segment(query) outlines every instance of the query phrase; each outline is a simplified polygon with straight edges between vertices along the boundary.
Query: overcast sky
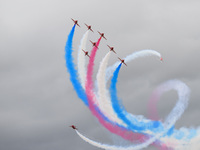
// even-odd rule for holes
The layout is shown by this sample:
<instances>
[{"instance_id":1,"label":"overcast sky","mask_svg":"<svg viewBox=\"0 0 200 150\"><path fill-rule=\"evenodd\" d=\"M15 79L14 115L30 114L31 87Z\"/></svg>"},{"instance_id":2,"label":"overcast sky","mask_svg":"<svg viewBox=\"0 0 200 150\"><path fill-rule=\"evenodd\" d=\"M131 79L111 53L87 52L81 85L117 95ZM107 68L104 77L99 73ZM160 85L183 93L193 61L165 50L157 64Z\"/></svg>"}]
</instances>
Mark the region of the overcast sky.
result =
<instances>
[{"instance_id":1,"label":"overcast sky","mask_svg":"<svg viewBox=\"0 0 200 150\"><path fill-rule=\"evenodd\" d=\"M73 24L70 18L78 19L82 28L76 28L74 39L74 50L77 50L82 36L86 30L84 23L92 25L94 31L104 32L108 41L102 40L95 64L96 71L98 68L99 62L109 49L105 46L108 44L115 47L119 57L124 57L135 51L150 48L156 50L162 54L164 62L160 63L155 57L142 58L129 63L127 68L123 66L119 76L119 83L118 85L119 95L128 111L134 114L147 116L147 103L152 91L160 84L170 79L179 79L188 85L191 90L191 94L189 106L180 120L176 123L177 128L184 126L188 127L200 125L199 117L200 113L199 108L200 104L199 100L200 78L200 62L199 58L200 54L200 21L199 17L200 13L200 0L126 0L122 1L110 0L28 0L0 0L0 7L0 107L0 150L7 150L99 150L81 140L68 125L75 124L83 134L98 141L112 144L118 143L115 137L105 130L91 114L89 110L77 96L72 87L65 65L64 52L65 42ZM177 96L175 92L169 92L164 95L158 104L158 108L161 118L165 118L176 102ZM90 34L89 39L96 41L99 36L97 32ZM118 59L114 54L109 63L110 66ZM88 43L87 47L90 51L92 46ZM149 150L152 148L145 148Z\"/></svg>"}]
</instances>

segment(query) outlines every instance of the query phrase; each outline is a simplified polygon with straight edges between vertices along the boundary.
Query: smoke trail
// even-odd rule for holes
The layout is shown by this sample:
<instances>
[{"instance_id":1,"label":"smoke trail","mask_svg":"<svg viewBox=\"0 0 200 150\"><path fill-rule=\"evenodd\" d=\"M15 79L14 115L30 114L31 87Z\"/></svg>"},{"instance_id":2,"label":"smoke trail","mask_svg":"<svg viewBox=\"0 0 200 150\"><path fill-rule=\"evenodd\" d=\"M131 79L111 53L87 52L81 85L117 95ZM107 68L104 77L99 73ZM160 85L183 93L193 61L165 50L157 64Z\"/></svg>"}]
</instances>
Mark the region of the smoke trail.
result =
<instances>
[{"instance_id":1,"label":"smoke trail","mask_svg":"<svg viewBox=\"0 0 200 150\"><path fill-rule=\"evenodd\" d=\"M106 115L111 121L116 122L119 124L123 125L123 124L122 120L119 119L115 113L112 107L110 99L107 94L108 94L106 87L105 74L106 69L108 62L109 59L111 54L111 51L109 51L105 56L100 64L96 79L97 79L98 96L98 102L100 110L102 110L103 113L106 114Z\"/></svg>"},{"instance_id":2,"label":"smoke trail","mask_svg":"<svg viewBox=\"0 0 200 150\"><path fill-rule=\"evenodd\" d=\"M160 60L161 58L161 54L154 50L140 50L142 51L138 51L134 52L123 59L127 62L128 62L134 59L141 57L150 56L154 55L158 57ZM109 79L112 75L115 70L120 62L119 60L118 62L117 62L111 66L107 68L106 73L106 81L110 80Z\"/></svg>"},{"instance_id":3,"label":"smoke trail","mask_svg":"<svg viewBox=\"0 0 200 150\"><path fill-rule=\"evenodd\" d=\"M127 146L121 146L113 145L105 144L98 142L95 141L88 138L79 132L80 131L75 130L79 137L83 139L83 140L96 147L108 150L139 150L145 147L149 145L149 144L147 145L147 143L138 144ZM152 141L152 140L148 142L150 143L154 142Z\"/></svg>"},{"instance_id":4,"label":"smoke trail","mask_svg":"<svg viewBox=\"0 0 200 150\"><path fill-rule=\"evenodd\" d=\"M72 52L73 51L72 48L72 42L74 34L75 28L76 25L74 25L69 35L68 36L68 37L65 48L65 52L66 66L70 75L70 79L73 86L79 98L83 101L85 105L88 105L88 102L87 97L78 79L77 72L76 68L75 70L75 65L73 61Z\"/></svg>"},{"instance_id":5,"label":"smoke trail","mask_svg":"<svg viewBox=\"0 0 200 150\"><path fill-rule=\"evenodd\" d=\"M89 31L88 29L85 34L83 36L81 40L81 41L78 52L78 57L77 61L78 67L78 73L81 84L84 89L85 89L86 76L85 61L85 56L83 52L82 51L82 50L86 50L86 42L88 37Z\"/></svg>"},{"instance_id":6,"label":"smoke trail","mask_svg":"<svg viewBox=\"0 0 200 150\"><path fill-rule=\"evenodd\" d=\"M135 131L140 132L147 129L151 131L154 129L158 128L161 124L160 122L156 121L151 121L143 118L142 121L140 118L140 121L134 116L133 115L128 113L122 104L120 104L120 101L117 96L117 87L116 89L117 80L120 68L121 68L122 63L120 63L113 74L113 76L111 80L110 89L110 95L113 108L120 119L122 119L127 125L128 126Z\"/></svg>"},{"instance_id":7,"label":"smoke trail","mask_svg":"<svg viewBox=\"0 0 200 150\"><path fill-rule=\"evenodd\" d=\"M99 43L100 45L101 38L101 36L96 43L96 45L92 47L94 48L92 49L90 58L89 63L87 69L87 76L86 87L90 87L88 88L93 89L93 82L92 77L93 73L94 61L96 54L96 53L98 49Z\"/></svg>"},{"instance_id":8,"label":"smoke trail","mask_svg":"<svg viewBox=\"0 0 200 150\"><path fill-rule=\"evenodd\" d=\"M108 150L137 150L135 149L134 149L130 147L124 147L111 145L105 144L100 143L92 140L86 137L78 131L76 130L75 130L78 135L85 141L92 145L97 147L100 148Z\"/></svg>"}]
</instances>

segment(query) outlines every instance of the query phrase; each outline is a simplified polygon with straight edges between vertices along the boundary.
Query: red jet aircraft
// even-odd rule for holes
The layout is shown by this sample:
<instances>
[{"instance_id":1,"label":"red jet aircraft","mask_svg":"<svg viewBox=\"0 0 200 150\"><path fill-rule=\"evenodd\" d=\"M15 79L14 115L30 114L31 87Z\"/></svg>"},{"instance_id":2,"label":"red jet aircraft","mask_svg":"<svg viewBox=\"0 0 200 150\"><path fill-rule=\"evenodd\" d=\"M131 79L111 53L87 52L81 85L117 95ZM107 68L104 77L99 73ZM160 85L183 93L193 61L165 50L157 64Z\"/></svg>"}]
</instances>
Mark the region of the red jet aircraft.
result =
<instances>
[{"instance_id":1,"label":"red jet aircraft","mask_svg":"<svg viewBox=\"0 0 200 150\"><path fill-rule=\"evenodd\" d=\"M121 62L122 63L127 66L127 65L124 61L124 59L120 59L118 56L118 58Z\"/></svg>"},{"instance_id":2,"label":"red jet aircraft","mask_svg":"<svg viewBox=\"0 0 200 150\"><path fill-rule=\"evenodd\" d=\"M91 25L84 24L87 26L88 30L92 30L90 31L95 32L91 29Z\"/></svg>"},{"instance_id":3,"label":"red jet aircraft","mask_svg":"<svg viewBox=\"0 0 200 150\"><path fill-rule=\"evenodd\" d=\"M111 46L107 45L110 49L110 51L112 51L116 54L115 50L114 52L114 47L109 47Z\"/></svg>"},{"instance_id":4,"label":"red jet aircraft","mask_svg":"<svg viewBox=\"0 0 200 150\"><path fill-rule=\"evenodd\" d=\"M71 18L73 20L74 24L75 24L80 27L79 23L78 25L78 20L75 20Z\"/></svg>"},{"instance_id":5,"label":"red jet aircraft","mask_svg":"<svg viewBox=\"0 0 200 150\"><path fill-rule=\"evenodd\" d=\"M74 129L74 130L78 130L77 129L74 125L70 125L72 126L68 126Z\"/></svg>"},{"instance_id":6,"label":"red jet aircraft","mask_svg":"<svg viewBox=\"0 0 200 150\"><path fill-rule=\"evenodd\" d=\"M81 50L85 53L85 57L87 55L90 59L89 53L88 55L88 51L84 51L83 49Z\"/></svg>"},{"instance_id":7,"label":"red jet aircraft","mask_svg":"<svg viewBox=\"0 0 200 150\"><path fill-rule=\"evenodd\" d=\"M98 32L102 38L103 37L106 41L107 40L104 35L104 33L100 33L98 30Z\"/></svg>"},{"instance_id":8,"label":"red jet aircraft","mask_svg":"<svg viewBox=\"0 0 200 150\"><path fill-rule=\"evenodd\" d=\"M96 45L96 42L93 42L90 40L91 44L92 42L93 48L95 46L97 49L98 47Z\"/></svg>"}]
</instances>

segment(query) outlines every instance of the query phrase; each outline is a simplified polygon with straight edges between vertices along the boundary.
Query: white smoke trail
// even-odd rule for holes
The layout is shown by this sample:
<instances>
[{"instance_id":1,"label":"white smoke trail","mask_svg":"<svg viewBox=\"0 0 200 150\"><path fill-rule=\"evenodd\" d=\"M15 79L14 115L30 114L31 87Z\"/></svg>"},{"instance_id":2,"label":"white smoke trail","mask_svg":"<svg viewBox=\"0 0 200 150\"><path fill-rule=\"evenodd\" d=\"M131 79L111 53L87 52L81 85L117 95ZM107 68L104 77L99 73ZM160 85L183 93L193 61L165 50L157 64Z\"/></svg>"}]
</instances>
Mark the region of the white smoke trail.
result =
<instances>
[{"instance_id":1,"label":"white smoke trail","mask_svg":"<svg viewBox=\"0 0 200 150\"><path fill-rule=\"evenodd\" d=\"M75 130L76 132L79 136L81 138L85 141L94 146L100 148L107 150L139 150L146 147L150 144L154 142L157 139L153 138L152 138L146 142L141 144L134 145L128 146L121 146L113 145L105 144L98 142L95 141L88 138L79 132L80 131Z\"/></svg>"},{"instance_id":2,"label":"white smoke trail","mask_svg":"<svg viewBox=\"0 0 200 150\"><path fill-rule=\"evenodd\" d=\"M85 61L85 56L83 51L82 53L82 50L86 50L86 42L88 37L89 31L88 29L85 34L83 36L81 40L81 41L78 52L77 65L78 63L78 73L81 84L84 89L85 89L86 74Z\"/></svg>"},{"instance_id":3,"label":"white smoke trail","mask_svg":"<svg viewBox=\"0 0 200 150\"><path fill-rule=\"evenodd\" d=\"M124 62L128 62L134 59L141 57L150 56L154 55L159 57L160 60L161 58L161 54L154 50L150 50L146 49L148 50L143 50L134 52L123 59L126 61ZM114 71L117 67L119 65L120 61L117 62L111 66L107 68L106 73L106 80L107 82L112 75Z\"/></svg>"},{"instance_id":4,"label":"white smoke trail","mask_svg":"<svg viewBox=\"0 0 200 150\"><path fill-rule=\"evenodd\" d=\"M98 102L100 110L107 116L110 120L119 124L123 124L123 121L120 119L118 117L114 111L111 102L109 95L108 97L108 92L106 86L106 82L105 77L106 69L108 62L109 59L111 54L111 51L109 51L102 60L102 62L100 64L98 72L96 77L97 81L98 97Z\"/></svg>"}]
</instances>

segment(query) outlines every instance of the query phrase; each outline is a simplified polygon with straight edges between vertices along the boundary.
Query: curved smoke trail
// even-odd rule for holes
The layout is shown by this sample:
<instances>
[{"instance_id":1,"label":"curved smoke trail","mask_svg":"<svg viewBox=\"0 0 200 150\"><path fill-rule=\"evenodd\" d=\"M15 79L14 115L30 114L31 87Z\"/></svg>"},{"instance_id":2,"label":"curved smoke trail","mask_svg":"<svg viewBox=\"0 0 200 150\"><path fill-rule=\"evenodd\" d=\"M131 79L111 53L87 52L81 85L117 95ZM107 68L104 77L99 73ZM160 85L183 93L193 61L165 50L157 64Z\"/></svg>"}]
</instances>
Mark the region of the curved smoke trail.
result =
<instances>
[{"instance_id":1,"label":"curved smoke trail","mask_svg":"<svg viewBox=\"0 0 200 150\"><path fill-rule=\"evenodd\" d=\"M151 131L156 129L157 131L158 129L158 128L161 124L160 122L156 121L151 121L143 118L142 121L140 118L140 120L131 114L126 111L126 110L120 101L117 96L117 89L116 87L118 75L122 64L120 64L116 69L111 80L110 89L110 95L112 103L112 105L116 113L120 119L124 121L129 127L136 132L141 132L148 129L149 132L149 130Z\"/></svg>"},{"instance_id":2,"label":"curved smoke trail","mask_svg":"<svg viewBox=\"0 0 200 150\"><path fill-rule=\"evenodd\" d=\"M117 122L119 124L123 124L122 120L119 119L113 109L111 103L110 99L108 95L108 92L106 88L105 73L109 58L112 52L110 50L105 56L100 64L98 72L96 78L97 82L98 94L98 102L100 110L111 120L114 122Z\"/></svg>"},{"instance_id":3,"label":"curved smoke trail","mask_svg":"<svg viewBox=\"0 0 200 150\"><path fill-rule=\"evenodd\" d=\"M87 30L85 34L83 36L81 40L81 41L78 52L77 65L78 63L78 73L81 84L84 89L85 89L86 76L85 61L85 56L83 52L82 51L82 50L86 50L86 44L89 32L89 30Z\"/></svg>"},{"instance_id":4,"label":"curved smoke trail","mask_svg":"<svg viewBox=\"0 0 200 150\"><path fill-rule=\"evenodd\" d=\"M70 79L77 94L79 98L83 101L85 105L88 105L88 102L87 97L84 90L81 85L78 79L77 72L76 68L75 70L75 65L73 61L72 52L73 52L72 47L72 42L73 38L76 25L74 25L69 35L68 36L68 37L65 48L65 52L66 66L70 75Z\"/></svg>"},{"instance_id":5,"label":"curved smoke trail","mask_svg":"<svg viewBox=\"0 0 200 150\"><path fill-rule=\"evenodd\" d=\"M100 43L101 39L101 36L96 43L94 47L93 45L93 48L91 52L91 57L90 55L89 63L87 69L87 74L86 79L87 77L86 83L86 87L89 87L86 89L90 89L90 90L94 88L94 86L93 88L94 84L92 78L93 72L94 62L97 50L98 50L98 47Z\"/></svg>"}]
</instances>

